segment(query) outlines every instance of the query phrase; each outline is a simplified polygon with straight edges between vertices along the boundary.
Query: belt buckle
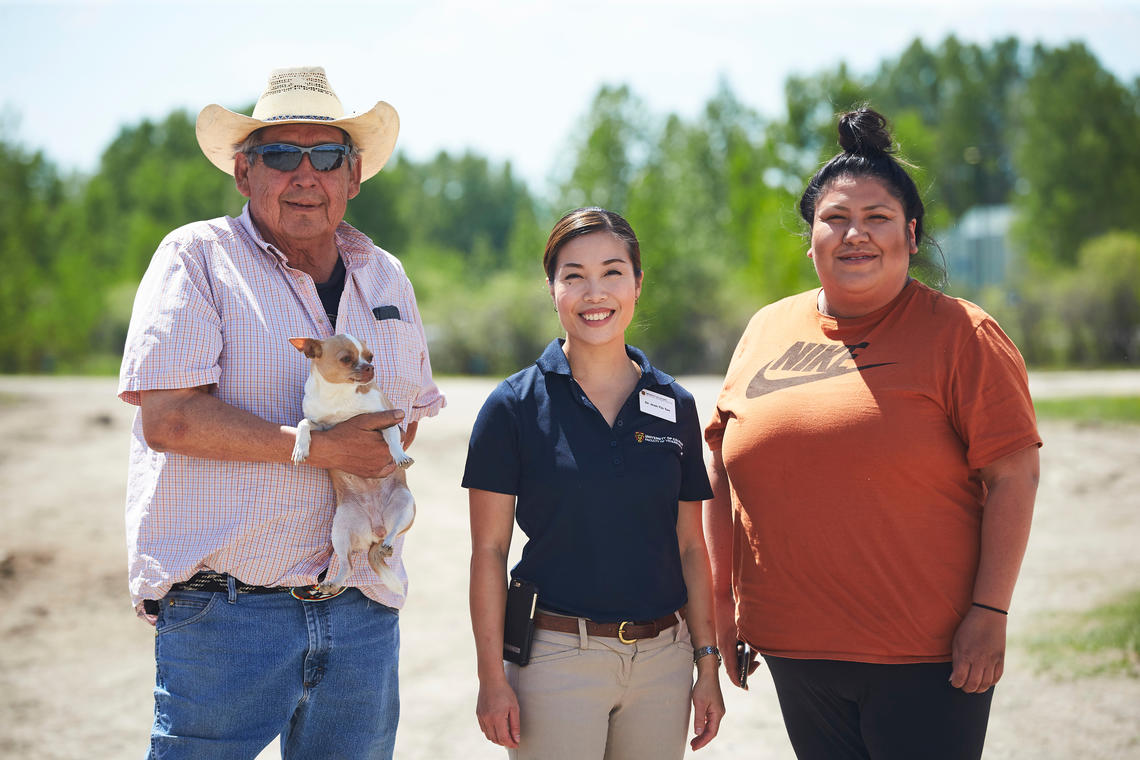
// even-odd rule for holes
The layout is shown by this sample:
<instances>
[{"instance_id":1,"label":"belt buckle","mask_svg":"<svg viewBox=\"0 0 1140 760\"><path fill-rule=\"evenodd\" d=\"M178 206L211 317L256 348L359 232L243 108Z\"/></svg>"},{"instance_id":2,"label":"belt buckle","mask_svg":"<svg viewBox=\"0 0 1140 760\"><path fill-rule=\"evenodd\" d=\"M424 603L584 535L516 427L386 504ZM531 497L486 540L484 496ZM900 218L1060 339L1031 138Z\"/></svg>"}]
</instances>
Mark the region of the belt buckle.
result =
<instances>
[{"instance_id":1,"label":"belt buckle","mask_svg":"<svg viewBox=\"0 0 1140 760\"><path fill-rule=\"evenodd\" d=\"M292 587L289 594L294 598L304 602L323 601L336 597L346 591L348 587L343 586L333 592L322 591L319 584L302 587Z\"/></svg>"},{"instance_id":2,"label":"belt buckle","mask_svg":"<svg viewBox=\"0 0 1140 760\"><path fill-rule=\"evenodd\" d=\"M624 633L626 626L633 625L632 621L624 621L619 624L617 632L617 637L620 642L626 644L630 644L634 643L639 639L635 638L627 639Z\"/></svg>"}]
</instances>

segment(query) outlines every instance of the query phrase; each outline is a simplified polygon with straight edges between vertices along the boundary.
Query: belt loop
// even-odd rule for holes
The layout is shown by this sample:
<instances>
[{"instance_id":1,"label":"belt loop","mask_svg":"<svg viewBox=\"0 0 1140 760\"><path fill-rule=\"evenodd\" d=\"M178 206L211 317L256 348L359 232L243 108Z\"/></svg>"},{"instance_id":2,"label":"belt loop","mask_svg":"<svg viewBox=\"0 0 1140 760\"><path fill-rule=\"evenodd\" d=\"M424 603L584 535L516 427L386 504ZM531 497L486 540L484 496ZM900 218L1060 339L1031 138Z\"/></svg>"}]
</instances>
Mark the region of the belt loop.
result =
<instances>
[{"instance_id":1,"label":"belt loop","mask_svg":"<svg viewBox=\"0 0 1140 760\"><path fill-rule=\"evenodd\" d=\"M579 648L583 650L587 649L589 644L589 640L586 628L586 622L584 618L578 617L577 620L579 629L580 643Z\"/></svg>"},{"instance_id":2,"label":"belt loop","mask_svg":"<svg viewBox=\"0 0 1140 760\"><path fill-rule=\"evenodd\" d=\"M227 586L227 599L230 604L234 604L237 602L238 596L236 584L236 579L233 575L226 574Z\"/></svg>"},{"instance_id":3,"label":"belt loop","mask_svg":"<svg viewBox=\"0 0 1140 760\"><path fill-rule=\"evenodd\" d=\"M679 642L682 625L684 625L684 619L679 613L679 611L675 611L674 616L678 622L671 628L674 630L673 639L674 642Z\"/></svg>"}]
</instances>

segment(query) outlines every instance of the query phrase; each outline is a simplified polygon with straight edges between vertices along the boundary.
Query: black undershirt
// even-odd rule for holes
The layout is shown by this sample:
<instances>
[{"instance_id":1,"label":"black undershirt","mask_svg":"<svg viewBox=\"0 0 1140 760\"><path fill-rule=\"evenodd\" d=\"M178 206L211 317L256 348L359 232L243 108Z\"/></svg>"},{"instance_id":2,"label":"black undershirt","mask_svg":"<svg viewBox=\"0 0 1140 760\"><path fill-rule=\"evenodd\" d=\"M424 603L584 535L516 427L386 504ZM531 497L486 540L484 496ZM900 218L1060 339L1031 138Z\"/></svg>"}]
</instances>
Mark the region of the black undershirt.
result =
<instances>
[{"instance_id":1,"label":"black undershirt","mask_svg":"<svg viewBox=\"0 0 1140 760\"><path fill-rule=\"evenodd\" d=\"M326 314L335 331L339 305L345 284L346 268L338 255L334 270L328 280L323 283L316 283L316 288Z\"/></svg>"}]
</instances>

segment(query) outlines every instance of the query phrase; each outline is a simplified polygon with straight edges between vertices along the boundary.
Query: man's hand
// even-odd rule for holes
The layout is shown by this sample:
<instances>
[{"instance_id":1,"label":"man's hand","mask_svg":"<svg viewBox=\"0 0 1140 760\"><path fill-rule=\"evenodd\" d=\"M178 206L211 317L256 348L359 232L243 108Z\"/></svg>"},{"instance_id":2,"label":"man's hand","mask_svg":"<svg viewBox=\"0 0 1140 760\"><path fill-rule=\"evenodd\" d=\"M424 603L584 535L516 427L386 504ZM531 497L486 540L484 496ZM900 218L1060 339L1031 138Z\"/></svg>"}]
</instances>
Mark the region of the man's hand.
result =
<instances>
[{"instance_id":1,"label":"man's hand","mask_svg":"<svg viewBox=\"0 0 1140 760\"><path fill-rule=\"evenodd\" d=\"M388 447L380 431L399 423L404 417L403 411L397 409L358 415L323 431L314 431L312 435L311 452L306 463L316 467L339 470L362 477L371 478L385 477L395 471L396 467Z\"/></svg>"}]
</instances>

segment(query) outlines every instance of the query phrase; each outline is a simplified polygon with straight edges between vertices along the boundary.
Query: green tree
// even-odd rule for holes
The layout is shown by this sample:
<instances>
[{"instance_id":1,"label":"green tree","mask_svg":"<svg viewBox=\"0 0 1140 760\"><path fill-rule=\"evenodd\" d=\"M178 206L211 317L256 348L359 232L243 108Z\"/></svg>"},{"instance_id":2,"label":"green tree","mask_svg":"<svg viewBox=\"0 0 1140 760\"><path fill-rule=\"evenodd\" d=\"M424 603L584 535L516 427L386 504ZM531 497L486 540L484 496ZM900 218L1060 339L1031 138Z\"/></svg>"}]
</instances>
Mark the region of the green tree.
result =
<instances>
[{"instance_id":1,"label":"green tree","mask_svg":"<svg viewBox=\"0 0 1140 760\"><path fill-rule=\"evenodd\" d=\"M786 121L774 125L772 137L779 150L785 170L795 184L803 183L821 164L837 152L836 115L870 102L870 92L866 83L852 74L845 63L840 63L833 72L824 72L811 76L790 76L785 84Z\"/></svg>"},{"instance_id":2,"label":"green tree","mask_svg":"<svg viewBox=\"0 0 1140 760\"><path fill-rule=\"evenodd\" d=\"M1140 236L1133 233L1111 232L1088 241L1079 250L1077 265L1071 277L1072 290L1060 303L1060 310L1078 337L1073 342L1074 353L1071 358L1082 363L1102 364L1133 363L1140 361Z\"/></svg>"},{"instance_id":3,"label":"green tree","mask_svg":"<svg viewBox=\"0 0 1140 760\"><path fill-rule=\"evenodd\" d=\"M599 206L616 211L627 208L631 185L648 151L651 129L644 104L632 93L627 85L617 87L603 86L596 95L585 118L577 132L582 136L574 140L570 153L574 158L568 179L561 184L558 208L564 211L583 206Z\"/></svg>"},{"instance_id":4,"label":"green tree","mask_svg":"<svg viewBox=\"0 0 1140 760\"><path fill-rule=\"evenodd\" d=\"M867 74L844 66L788 78L785 84L786 114L763 119L722 83L695 118L652 113L627 85L603 86L591 101L555 175L562 178L551 199L535 197L507 163L495 163L475 153L440 153L423 162L398 154L349 206L347 219L402 260L416 286L437 370L505 374L527 363L558 329L539 264L547 231L563 210L597 204L626 214L642 239L646 284L631 337L672 372L721 371L746 319L757 307L816 284L796 203L809 176L837 151L835 114L866 103L886 114L928 205L928 230L936 237L974 206L1013 203L1017 213L1014 241L1030 255L1021 262L1016 293L980 294L1032 362L1140 362L1137 340L1137 238L1140 222L1132 207L1140 189L1140 79L1122 85L1081 44L1026 49L1014 38L978 46L950 37L933 46L917 40ZM185 223L238 212L244 202L229 177L212 166L197 149L192 115L179 111L124 127L107 148L93 177L61 176L45 157L0 140L0 363L0 371L79 370L101 355L109 368L120 353L135 287L163 235Z\"/></svg>"},{"instance_id":5,"label":"green tree","mask_svg":"<svg viewBox=\"0 0 1140 760\"><path fill-rule=\"evenodd\" d=\"M645 165L631 188L629 217L641 236L646 277L637 323L641 333L633 335L658 361L676 371L722 371L749 315L765 302L799 290L809 272L796 236L780 225L781 207L787 208L788 193L780 187L782 165L766 136L767 124L722 84L699 118L690 124L675 116L669 117Z\"/></svg>"},{"instance_id":6,"label":"green tree","mask_svg":"<svg viewBox=\"0 0 1140 760\"><path fill-rule=\"evenodd\" d=\"M54 370L54 357L46 338L57 333L66 304L60 304L54 296L54 246L56 239L56 213L64 200L64 186L55 169L40 152L29 154L18 146L0 140L0 259L4 273L0 281L0 367L4 372ZM83 311L83 303L75 306Z\"/></svg>"},{"instance_id":7,"label":"green tree","mask_svg":"<svg viewBox=\"0 0 1140 760\"><path fill-rule=\"evenodd\" d=\"M414 217L410 210L417 204L416 196L422 192L422 186L417 175L419 169L400 152L391 157L381 172L362 184L359 195L349 203L346 212L346 221L367 235L381 247L401 258L406 255L413 236Z\"/></svg>"},{"instance_id":8,"label":"green tree","mask_svg":"<svg viewBox=\"0 0 1140 760\"><path fill-rule=\"evenodd\" d=\"M993 43L990 48L961 43L951 35L934 52L926 48L916 39L898 59L885 61L869 85L872 100L899 125L907 113L926 129L929 138L920 157L912 147L913 141L900 130L899 139L912 159L925 168L932 180L933 196L954 220L974 206L1007 203L1014 184L1011 135L1017 130L1016 99L1024 80L1019 42L1012 38Z\"/></svg>"},{"instance_id":9,"label":"green tree","mask_svg":"<svg viewBox=\"0 0 1140 760\"><path fill-rule=\"evenodd\" d=\"M1079 42L1055 50L1036 45L1022 103L1021 138L1016 148L1016 169L1025 189L1013 197L1019 216L1015 232L1028 252L1043 261L1069 265L1075 263L1082 242L1114 229L1140 232L1140 218L1135 209L1140 190L1140 100L1101 66L1094 56Z\"/></svg>"}]
</instances>

